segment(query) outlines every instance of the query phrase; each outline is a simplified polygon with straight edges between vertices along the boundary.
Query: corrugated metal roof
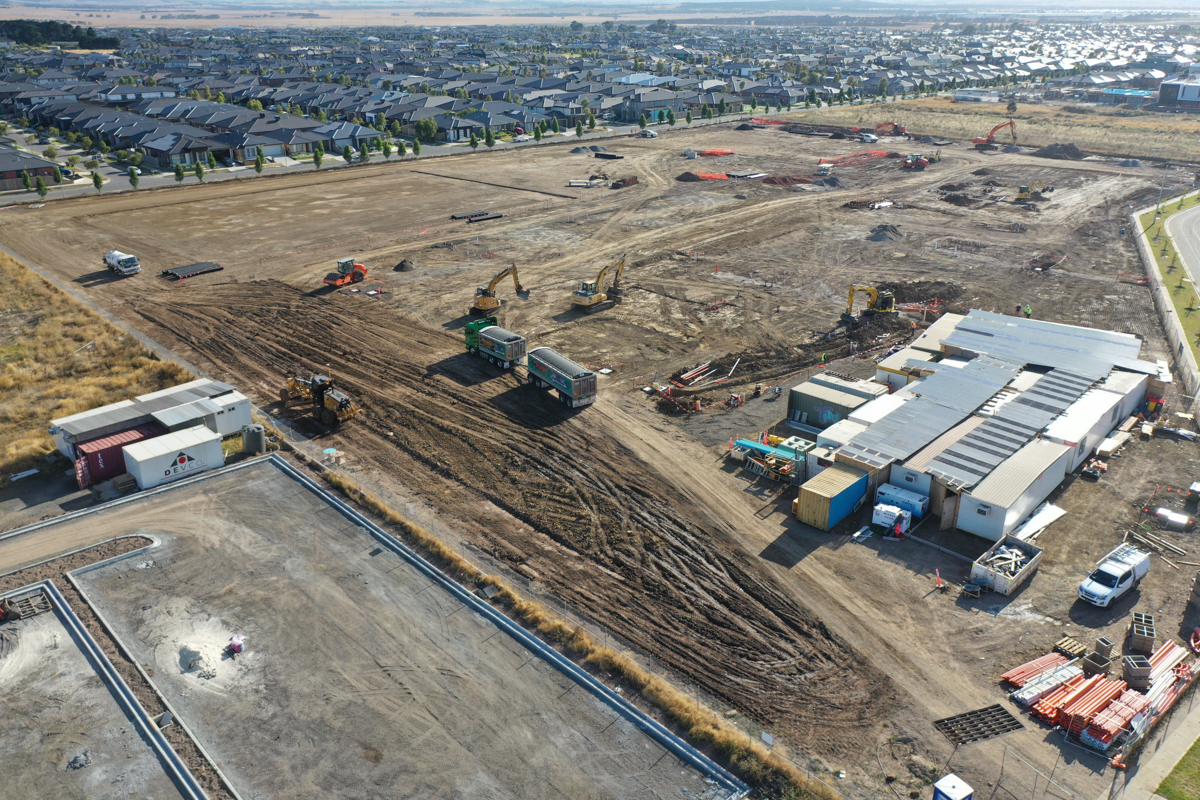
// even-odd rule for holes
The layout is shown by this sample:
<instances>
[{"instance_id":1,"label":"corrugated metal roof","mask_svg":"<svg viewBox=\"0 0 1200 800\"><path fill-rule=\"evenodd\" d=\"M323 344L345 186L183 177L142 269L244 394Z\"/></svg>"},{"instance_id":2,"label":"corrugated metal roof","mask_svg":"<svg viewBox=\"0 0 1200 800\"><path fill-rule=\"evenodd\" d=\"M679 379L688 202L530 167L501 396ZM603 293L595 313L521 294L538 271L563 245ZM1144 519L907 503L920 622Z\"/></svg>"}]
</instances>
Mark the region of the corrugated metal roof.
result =
<instances>
[{"instance_id":1,"label":"corrugated metal roof","mask_svg":"<svg viewBox=\"0 0 1200 800\"><path fill-rule=\"evenodd\" d=\"M1121 403L1123 396L1117 393L1099 389L1084 394L1067 409L1046 425L1044 435L1050 438L1068 441L1076 444L1100 421L1101 417L1108 416ZM1110 428L1115 427L1120 420L1112 418Z\"/></svg>"},{"instance_id":2,"label":"corrugated metal roof","mask_svg":"<svg viewBox=\"0 0 1200 800\"><path fill-rule=\"evenodd\" d=\"M1049 467L1071 448L1042 439L1034 439L996 468L969 494L978 501L1006 508L1016 501L1027 488Z\"/></svg>"},{"instance_id":3,"label":"corrugated metal roof","mask_svg":"<svg viewBox=\"0 0 1200 800\"><path fill-rule=\"evenodd\" d=\"M905 347L877 363L877 367L886 370L895 371L911 365L915 362L923 367L938 356L934 353L915 349L911 347Z\"/></svg>"},{"instance_id":4,"label":"corrugated metal roof","mask_svg":"<svg viewBox=\"0 0 1200 800\"><path fill-rule=\"evenodd\" d=\"M997 467L1038 435L1047 424L1090 388L1091 380L1064 370L1053 369L1043 375L1026 390L1010 401L999 406L983 424L929 462L925 470L955 488L969 487L981 482Z\"/></svg>"},{"instance_id":5,"label":"corrugated metal roof","mask_svg":"<svg viewBox=\"0 0 1200 800\"><path fill-rule=\"evenodd\" d=\"M535 356L542 361L566 375L572 378L577 378L592 374L590 370L565 357L548 347L539 347L529 351L529 355Z\"/></svg>"},{"instance_id":6,"label":"corrugated metal roof","mask_svg":"<svg viewBox=\"0 0 1200 800\"><path fill-rule=\"evenodd\" d=\"M807 491L822 497L830 498L838 495L858 482L867 473L840 463L836 463L805 483L801 487L801 491Z\"/></svg>"},{"instance_id":7,"label":"corrugated metal roof","mask_svg":"<svg viewBox=\"0 0 1200 800\"><path fill-rule=\"evenodd\" d=\"M223 409L212 400L204 399L155 412L151 416L167 428L176 428L219 413Z\"/></svg>"},{"instance_id":8,"label":"corrugated metal roof","mask_svg":"<svg viewBox=\"0 0 1200 800\"><path fill-rule=\"evenodd\" d=\"M1097 387L1107 390L1127 395L1146 381L1147 375L1142 373L1115 370Z\"/></svg>"},{"instance_id":9,"label":"corrugated metal roof","mask_svg":"<svg viewBox=\"0 0 1200 800\"><path fill-rule=\"evenodd\" d=\"M1153 373L1158 369L1149 362L1138 360L1142 342L1133 335L972 310L965 319L957 324L954 331L943 339L944 344L975 353L989 355L1019 364L1069 368L1074 372L1099 380L1108 374L1114 365L1136 372Z\"/></svg>"},{"instance_id":10,"label":"corrugated metal roof","mask_svg":"<svg viewBox=\"0 0 1200 800\"><path fill-rule=\"evenodd\" d=\"M944 337L952 332L957 324L964 319L964 315L950 313L946 313L922 333L909 347L920 350L927 350L931 352L941 352L941 343Z\"/></svg>"},{"instance_id":11,"label":"corrugated metal roof","mask_svg":"<svg viewBox=\"0 0 1200 800\"><path fill-rule=\"evenodd\" d=\"M869 400L889 393L888 386L869 380L849 380L833 374L816 374L807 382L836 389L852 395L864 397Z\"/></svg>"},{"instance_id":12,"label":"corrugated metal roof","mask_svg":"<svg viewBox=\"0 0 1200 800\"><path fill-rule=\"evenodd\" d=\"M894 461L906 460L964 419L1002 387L1008 383L1016 372L1016 366L981 357L972 360L960 369L943 369L928 377L912 393L918 397L884 417L845 446L846 453L857 460L881 468Z\"/></svg>"},{"instance_id":13,"label":"corrugated metal roof","mask_svg":"<svg viewBox=\"0 0 1200 800\"><path fill-rule=\"evenodd\" d=\"M104 407L85 417L76 416L52 421L52 425L60 428L71 437L77 437L108 426L141 419L149 419L154 412L232 392L234 387L218 381L198 380L181 386L139 397L131 404L115 404L111 407Z\"/></svg>"},{"instance_id":14,"label":"corrugated metal roof","mask_svg":"<svg viewBox=\"0 0 1200 800\"><path fill-rule=\"evenodd\" d=\"M871 399L852 394L824 385L809 381L791 390L812 398L844 407L853 410L867 403Z\"/></svg>"},{"instance_id":15,"label":"corrugated metal roof","mask_svg":"<svg viewBox=\"0 0 1200 800\"><path fill-rule=\"evenodd\" d=\"M978 416L970 416L959 424L942 435L912 458L905 462L904 466L915 471L922 472L929 463L946 449L985 422L986 418Z\"/></svg>"}]
</instances>

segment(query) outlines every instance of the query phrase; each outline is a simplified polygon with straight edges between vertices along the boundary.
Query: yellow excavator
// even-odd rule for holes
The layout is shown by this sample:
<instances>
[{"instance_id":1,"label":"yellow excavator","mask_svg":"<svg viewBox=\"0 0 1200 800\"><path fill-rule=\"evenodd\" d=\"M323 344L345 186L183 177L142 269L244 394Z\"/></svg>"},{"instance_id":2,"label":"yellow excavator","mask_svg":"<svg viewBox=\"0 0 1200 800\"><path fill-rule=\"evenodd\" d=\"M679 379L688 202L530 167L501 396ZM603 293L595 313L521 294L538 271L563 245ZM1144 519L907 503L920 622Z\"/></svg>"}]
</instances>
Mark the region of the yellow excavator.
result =
<instances>
[{"instance_id":1,"label":"yellow excavator","mask_svg":"<svg viewBox=\"0 0 1200 800\"><path fill-rule=\"evenodd\" d=\"M518 297L527 298L529 292L520 285L517 269L515 263L510 267L506 268L498 273L491 281L487 287L479 287L476 292L473 304L469 311L474 315L488 315L500 308L501 302L495 295L496 286L505 278L511 274Z\"/></svg>"},{"instance_id":2,"label":"yellow excavator","mask_svg":"<svg viewBox=\"0 0 1200 800\"><path fill-rule=\"evenodd\" d=\"M342 423L357 415L362 408L347 395L335 387L332 377L319 374L315 374L310 377L290 376L287 380L287 386L279 392L281 401L285 408L290 401L297 400L311 403L315 418L322 424L331 429L336 429Z\"/></svg>"},{"instance_id":3,"label":"yellow excavator","mask_svg":"<svg viewBox=\"0 0 1200 800\"><path fill-rule=\"evenodd\" d=\"M571 297L574 308L586 311L593 310L605 302L620 303L623 297L623 290L620 285L626 261L626 253L600 270L595 282L583 282L580 289L575 291ZM605 281L611 272L613 276L611 285L605 290Z\"/></svg>"},{"instance_id":4,"label":"yellow excavator","mask_svg":"<svg viewBox=\"0 0 1200 800\"><path fill-rule=\"evenodd\" d=\"M846 312L841 315L841 321L849 325L855 325L869 317L879 314L896 314L894 293L863 285L850 285ZM856 293L865 293L869 299L860 316L853 314Z\"/></svg>"},{"instance_id":5,"label":"yellow excavator","mask_svg":"<svg viewBox=\"0 0 1200 800\"><path fill-rule=\"evenodd\" d=\"M1032 195L1036 192L1041 193L1047 193L1052 192L1055 188L1047 186L1043 181L1039 180L1028 186L1019 186L1016 202L1027 202L1033 199Z\"/></svg>"}]
</instances>

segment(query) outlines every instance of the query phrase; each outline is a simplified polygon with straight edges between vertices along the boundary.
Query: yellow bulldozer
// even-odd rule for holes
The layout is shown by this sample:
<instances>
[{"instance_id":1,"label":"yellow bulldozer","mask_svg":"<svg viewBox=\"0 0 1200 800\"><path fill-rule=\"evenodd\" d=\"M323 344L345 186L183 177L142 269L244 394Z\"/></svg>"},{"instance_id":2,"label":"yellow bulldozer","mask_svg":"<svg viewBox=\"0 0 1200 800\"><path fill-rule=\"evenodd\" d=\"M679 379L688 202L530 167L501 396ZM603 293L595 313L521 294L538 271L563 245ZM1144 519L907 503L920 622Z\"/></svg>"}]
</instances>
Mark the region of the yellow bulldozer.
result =
<instances>
[{"instance_id":1,"label":"yellow bulldozer","mask_svg":"<svg viewBox=\"0 0 1200 800\"><path fill-rule=\"evenodd\" d=\"M517 268L515 263L510 267L506 268L499 272L486 287L479 287L476 292L473 304L469 310L472 315L489 315L500 308L502 303L496 296L496 287L503 279L511 275L517 295L525 300L530 292L520 285Z\"/></svg>"},{"instance_id":2,"label":"yellow bulldozer","mask_svg":"<svg viewBox=\"0 0 1200 800\"><path fill-rule=\"evenodd\" d=\"M869 286L859 285L851 285L849 289L847 310L841 316L841 321L849 325L857 325L869 317L879 314L896 314L894 293ZM868 301L861 314L857 316L853 313L856 293L863 293L867 295Z\"/></svg>"},{"instance_id":3,"label":"yellow bulldozer","mask_svg":"<svg viewBox=\"0 0 1200 800\"><path fill-rule=\"evenodd\" d=\"M619 258L602 268L598 274L595 282L583 282L580 289L575 291L572 296L572 303L575 309L590 311L607 302L618 304L623 298L623 290L620 284L626 261L626 255L622 254ZM610 273L613 275L610 287L605 290L605 283Z\"/></svg>"},{"instance_id":4,"label":"yellow bulldozer","mask_svg":"<svg viewBox=\"0 0 1200 800\"><path fill-rule=\"evenodd\" d=\"M335 429L343 423L360 413L361 409L351 398L335 386L332 377L320 374L315 374L310 377L291 376L287 380L287 386L280 391L280 400L285 407L292 401L312 403L314 416L321 424L331 429Z\"/></svg>"}]
</instances>

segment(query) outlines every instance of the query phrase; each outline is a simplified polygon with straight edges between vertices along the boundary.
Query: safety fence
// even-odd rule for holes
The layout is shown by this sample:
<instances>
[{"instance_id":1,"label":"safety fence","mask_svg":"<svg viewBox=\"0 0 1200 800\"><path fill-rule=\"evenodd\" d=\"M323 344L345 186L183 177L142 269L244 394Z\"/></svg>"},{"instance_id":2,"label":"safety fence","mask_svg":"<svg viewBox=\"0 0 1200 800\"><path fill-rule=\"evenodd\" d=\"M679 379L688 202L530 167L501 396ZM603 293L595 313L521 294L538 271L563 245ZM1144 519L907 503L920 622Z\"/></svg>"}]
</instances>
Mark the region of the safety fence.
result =
<instances>
[{"instance_id":1,"label":"safety fence","mask_svg":"<svg viewBox=\"0 0 1200 800\"><path fill-rule=\"evenodd\" d=\"M323 470L330 472L353 485L359 491L374 495L395 512L429 532L482 574L502 578L520 595L537 603L572 626L582 628L596 640L615 650L695 699L697 706L711 711L746 733L747 742L757 739L814 781L822 783L843 800L851 800L846 794L820 776L823 769L815 759L789 750L790 754L782 752L769 730L746 718L731 706L701 689L693 680L630 644L604 625L594 620L585 610L566 602L552 593L540 582L515 570L466 540L413 498L403 496L397 488L385 486L368 476L350 455L325 446L293 428L285 421L274 418L260 410L259 412L279 434L286 446ZM620 692L624 688L620 680L612 674L605 674Z\"/></svg>"}]
</instances>

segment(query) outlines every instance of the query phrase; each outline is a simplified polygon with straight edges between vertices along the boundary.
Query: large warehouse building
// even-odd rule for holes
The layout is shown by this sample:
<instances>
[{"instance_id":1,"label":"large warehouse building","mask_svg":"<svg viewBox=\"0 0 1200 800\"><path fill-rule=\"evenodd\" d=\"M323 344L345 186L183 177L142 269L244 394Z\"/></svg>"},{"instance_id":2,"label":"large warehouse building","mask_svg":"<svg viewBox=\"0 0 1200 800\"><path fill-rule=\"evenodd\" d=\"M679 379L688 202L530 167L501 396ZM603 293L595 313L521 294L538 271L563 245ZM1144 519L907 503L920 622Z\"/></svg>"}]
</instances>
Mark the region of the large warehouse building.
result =
<instances>
[{"instance_id":1,"label":"large warehouse building","mask_svg":"<svg viewBox=\"0 0 1200 800\"><path fill-rule=\"evenodd\" d=\"M1148 394L1161 397L1171 379L1166 364L1140 360L1141 341L1136 336L971 310L967 316L947 314L914 343L880 363L876 380L891 387L894 393L854 409L853 421L867 426L831 452L833 461L860 471L867 478L862 498L839 498L839 503L860 502L888 483L928 497L930 513L940 518L940 525L997 540L1014 530L1072 471L1080 467L1120 423L1143 407ZM802 485L797 509L817 507L828 487ZM846 491L858 492L857 483L847 481ZM820 521L797 516L810 525Z\"/></svg>"}]
</instances>

